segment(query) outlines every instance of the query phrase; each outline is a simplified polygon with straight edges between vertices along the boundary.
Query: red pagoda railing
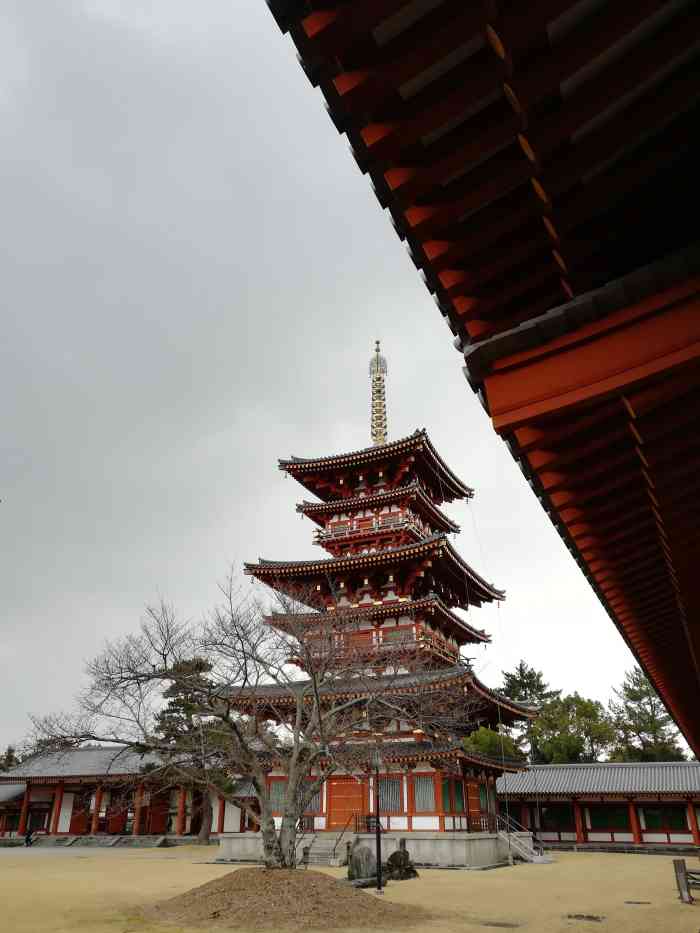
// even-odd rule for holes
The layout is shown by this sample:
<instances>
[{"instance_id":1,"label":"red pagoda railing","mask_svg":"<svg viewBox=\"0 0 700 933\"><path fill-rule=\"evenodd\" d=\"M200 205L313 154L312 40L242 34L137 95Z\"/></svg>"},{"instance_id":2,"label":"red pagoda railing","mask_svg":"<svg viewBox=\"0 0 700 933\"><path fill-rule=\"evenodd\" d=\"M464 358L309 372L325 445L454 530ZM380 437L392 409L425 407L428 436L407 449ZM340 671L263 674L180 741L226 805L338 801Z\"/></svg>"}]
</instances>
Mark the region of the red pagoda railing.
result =
<instances>
[{"instance_id":1,"label":"red pagoda railing","mask_svg":"<svg viewBox=\"0 0 700 933\"><path fill-rule=\"evenodd\" d=\"M316 530L314 534L314 542L318 544L328 541L335 541L342 540L372 532L380 532L388 530L413 530L420 536L424 536L427 532L415 520L407 519L402 515L389 516L372 519L357 519L341 524L337 524L329 528Z\"/></svg>"},{"instance_id":2,"label":"red pagoda railing","mask_svg":"<svg viewBox=\"0 0 700 933\"><path fill-rule=\"evenodd\" d=\"M381 654L411 650L426 650L452 663L459 661L459 649L433 633L419 631L417 637L412 626L383 629L344 633L337 636L337 641L332 649L323 643L316 653L310 645L312 656L321 657L331 652L339 657L356 653Z\"/></svg>"}]
</instances>

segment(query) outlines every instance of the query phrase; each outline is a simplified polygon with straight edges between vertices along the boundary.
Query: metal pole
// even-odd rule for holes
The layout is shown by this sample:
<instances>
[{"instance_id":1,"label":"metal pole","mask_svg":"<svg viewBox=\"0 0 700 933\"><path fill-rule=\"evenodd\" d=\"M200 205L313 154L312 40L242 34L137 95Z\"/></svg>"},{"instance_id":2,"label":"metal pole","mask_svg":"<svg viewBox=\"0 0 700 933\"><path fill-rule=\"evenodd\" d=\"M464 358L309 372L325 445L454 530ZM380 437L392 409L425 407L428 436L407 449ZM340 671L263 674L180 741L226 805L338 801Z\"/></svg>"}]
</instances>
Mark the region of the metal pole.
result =
<instances>
[{"instance_id":1,"label":"metal pole","mask_svg":"<svg viewBox=\"0 0 700 933\"><path fill-rule=\"evenodd\" d=\"M375 768L375 823L376 845L377 892L377 894L383 894L382 885L381 841L381 831L379 801L379 768Z\"/></svg>"}]
</instances>

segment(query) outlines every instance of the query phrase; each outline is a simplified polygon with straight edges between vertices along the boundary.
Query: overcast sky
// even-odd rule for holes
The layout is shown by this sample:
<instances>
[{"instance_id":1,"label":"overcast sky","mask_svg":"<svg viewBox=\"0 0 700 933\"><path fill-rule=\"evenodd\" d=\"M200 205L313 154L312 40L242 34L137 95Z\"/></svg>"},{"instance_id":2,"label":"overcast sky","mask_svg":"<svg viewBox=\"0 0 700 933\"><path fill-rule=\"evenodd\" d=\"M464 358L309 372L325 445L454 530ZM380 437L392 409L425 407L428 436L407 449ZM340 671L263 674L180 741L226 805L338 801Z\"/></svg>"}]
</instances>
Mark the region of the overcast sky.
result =
<instances>
[{"instance_id":1,"label":"overcast sky","mask_svg":"<svg viewBox=\"0 0 700 933\"><path fill-rule=\"evenodd\" d=\"M2 331L0 341L0 526L1 534L0 744L22 738L29 714L67 708L81 681L83 664L108 639L135 629L146 604L164 596L194 619L216 601L216 582L246 559L315 557L311 524L293 510L303 490L276 470L277 456L327 454L369 445L369 358L375 337L381 337L389 365L388 394L390 439L425 425L446 461L478 493L473 503L448 509L464 528L457 545L476 569L509 593L504 606L477 611L472 622L491 631L494 643L473 653L485 682L497 686L502 672L524 657L558 687L605 699L633 660L465 382L451 335L360 171L262 0L6 0L0 9L0 162Z\"/></svg>"}]
</instances>

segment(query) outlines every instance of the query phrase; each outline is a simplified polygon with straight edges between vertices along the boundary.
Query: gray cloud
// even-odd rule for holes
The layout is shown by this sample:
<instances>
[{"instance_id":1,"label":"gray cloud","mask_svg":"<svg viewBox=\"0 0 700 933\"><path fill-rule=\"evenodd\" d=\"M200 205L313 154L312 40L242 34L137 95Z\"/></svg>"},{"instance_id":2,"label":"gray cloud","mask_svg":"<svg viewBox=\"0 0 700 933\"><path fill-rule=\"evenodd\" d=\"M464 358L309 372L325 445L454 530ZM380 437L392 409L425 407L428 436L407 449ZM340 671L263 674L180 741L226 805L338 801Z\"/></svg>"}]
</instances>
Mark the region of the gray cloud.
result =
<instances>
[{"instance_id":1,"label":"gray cloud","mask_svg":"<svg viewBox=\"0 0 700 933\"><path fill-rule=\"evenodd\" d=\"M1 621L2 712L0 744L24 734L27 712L66 706L80 683L82 664L104 640L134 628L146 603L163 593L193 617L210 605L228 564L259 556L311 556L311 528L293 512L301 491L276 471L276 457L364 447L369 436L367 362L374 337L382 337L389 362L390 433L394 438L425 424L451 466L478 490L476 535L466 507L453 510L464 529L459 545L467 558L510 593L505 607L480 613L495 643L476 657L487 681L497 684L501 669L526 656L558 684L603 696L631 659L466 385L448 332L388 221L261 0L154 0L14 1L0 11L0 201L2 207L0 379L3 429L0 441Z\"/></svg>"}]
</instances>

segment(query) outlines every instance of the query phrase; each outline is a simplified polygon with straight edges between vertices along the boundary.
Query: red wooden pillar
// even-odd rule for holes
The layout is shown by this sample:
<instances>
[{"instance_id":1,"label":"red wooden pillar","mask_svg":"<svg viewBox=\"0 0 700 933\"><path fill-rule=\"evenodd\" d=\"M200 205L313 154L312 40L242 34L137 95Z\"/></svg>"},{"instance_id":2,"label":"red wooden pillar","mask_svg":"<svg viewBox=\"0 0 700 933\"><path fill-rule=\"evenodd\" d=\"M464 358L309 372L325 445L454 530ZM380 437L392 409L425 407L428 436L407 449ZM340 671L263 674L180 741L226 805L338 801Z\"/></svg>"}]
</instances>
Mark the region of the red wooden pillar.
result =
<instances>
[{"instance_id":1,"label":"red wooden pillar","mask_svg":"<svg viewBox=\"0 0 700 933\"><path fill-rule=\"evenodd\" d=\"M439 816L439 831L445 831L445 811L442 793L442 772L436 772L433 776L435 794L436 806Z\"/></svg>"},{"instance_id":2,"label":"red wooden pillar","mask_svg":"<svg viewBox=\"0 0 700 933\"><path fill-rule=\"evenodd\" d=\"M634 842L636 844L642 844L642 832L636 805L633 801L628 802L629 814L629 820Z\"/></svg>"},{"instance_id":3,"label":"red wooden pillar","mask_svg":"<svg viewBox=\"0 0 700 933\"><path fill-rule=\"evenodd\" d=\"M409 771L407 774L407 799L406 803L407 819L407 827L408 831L412 831L413 825L413 816L415 813L415 784L413 772Z\"/></svg>"},{"instance_id":4,"label":"red wooden pillar","mask_svg":"<svg viewBox=\"0 0 700 933\"><path fill-rule=\"evenodd\" d=\"M524 829L530 829L530 807L528 803L524 801L521 807L521 821Z\"/></svg>"},{"instance_id":5,"label":"red wooden pillar","mask_svg":"<svg viewBox=\"0 0 700 933\"><path fill-rule=\"evenodd\" d=\"M64 795L64 784L59 782L54 799L54 805L50 829L50 834L57 834Z\"/></svg>"},{"instance_id":6,"label":"red wooden pillar","mask_svg":"<svg viewBox=\"0 0 700 933\"><path fill-rule=\"evenodd\" d=\"M225 817L225 805L226 801L223 797L219 796L218 801L217 834L221 835L224 831Z\"/></svg>"},{"instance_id":7,"label":"red wooden pillar","mask_svg":"<svg viewBox=\"0 0 700 933\"><path fill-rule=\"evenodd\" d=\"M585 843L585 830L582 810L579 802L575 800L573 803L576 834L576 843L579 844Z\"/></svg>"},{"instance_id":8,"label":"red wooden pillar","mask_svg":"<svg viewBox=\"0 0 700 933\"><path fill-rule=\"evenodd\" d=\"M181 836L185 834L186 824L186 805L187 791L185 787L181 786L179 790L177 819L176 826L176 835Z\"/></svg>"},{"instance_id":9,"label":"red wooden pillar","mask_svg":"<svg viewBox=\"0 0 700 933\"><path fill-rule=\"evenodd\" d=\"M31 786L27 783L22 803L18 828L18 835L26 835L29 810L29 806L31 793Z\"/></svg>"},{"instance_id":10,"label":"red wooden pillar","mask_svg":"<svg viewBox=\"0 0 700 933\"><path fill-rule=\"evenodd\" d=\"M688 821L693 837L693 842L696 846L700 846L700 830L698 824L697 815L695 807L695 804L692 800L687 803L688 813Z\"/></svg>"},{"instance_id":11,"label":"red wooden pillar","mask_svg":"<svg viewBox=\"0 0 700 933\"><path fill-rule=\"evenodd\" d=\"M134 804L134 819L132 831L132 835L139 835L142 831L142 818L143 798L144 788L143 784L139 784L136 789Z\"/></svg>"},{"instance_id":12,"label":"red wooden pillar","mask_svg":"<svg viewBox=\"0 0 700 933\"><path fill-rule=\"evenodd\" d=\"M92 815L90 830L90 834L93 835L97 834L99 827L99 816L102 803L103 789L99 784L96 788L94 798L94 809Z\"/></svg>"}]
</instances>

